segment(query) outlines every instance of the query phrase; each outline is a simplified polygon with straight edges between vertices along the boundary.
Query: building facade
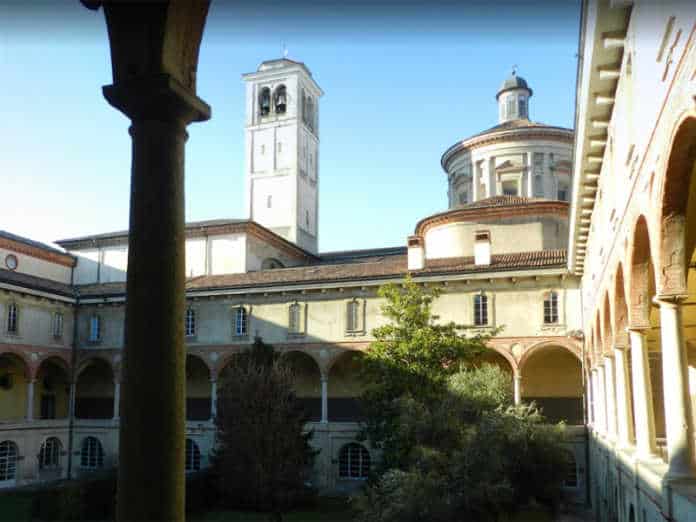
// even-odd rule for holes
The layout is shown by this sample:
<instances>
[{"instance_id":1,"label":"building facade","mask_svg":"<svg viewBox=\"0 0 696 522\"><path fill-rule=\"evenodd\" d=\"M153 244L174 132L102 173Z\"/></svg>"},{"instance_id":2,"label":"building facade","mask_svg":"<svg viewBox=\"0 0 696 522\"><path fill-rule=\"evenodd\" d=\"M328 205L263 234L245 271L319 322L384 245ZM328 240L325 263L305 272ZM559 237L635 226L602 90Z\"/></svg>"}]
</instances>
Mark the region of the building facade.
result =
<instances>
[{"instance_id":1,"label":"building facade","mask_svg":"<svg viewBox=\"0 0 696 522\"><path fill-rule=\"evenodd\" d=\"M460 323L473 335L502 327L482 358L510 372L515 401L537 401L551 420L565 419L569 425L568 451L572 458L566 485L569 498L583 502L587 485L586 451L583 404L580 277L567 270L568 203L551 190L536 198L521 190L514 194L496 189L509 173L500 171L480 184L494 188L464 205L453 205L450 193L447 210L419 221L403 247L320 253L316 249L318 210L318 97L322 94L305 65L287 59L264 62L256 72L243 77L247 84L247 199L250 219L197 222L186 224L186 315L180 319L187 346L186 468L191 471L206 466L215 443L216 394L228 365L259 336L290 360L297 374L296 391L310 414L318 454L313 481L322 491L349 492L362 482L379 454L356 440L360 418L357 400L362 388L355 371L376 327L385 324L377 289L386 282L400 283L409 273L417 283L442 288L433 310L444 320ZM0 316L3 322L0 338L0 486L13 487L61 477L75 477L117 464L121 359L123 347L128 235L125 231L57 241L64 251L7 233L0 233ZM497 98L514 97L515 104L504 104L506 122L519 126L511 131L494 131L495 147L485 154L497 166L515 159L520 187L536 176L532 166L537 149L544 153L543 185L553 186L562 178L559 163L568 159L572 131L528 122L526 104L531 92L522 78L514 77L524 88L502 89ZM449 150L443 158L462 153Z\"/></svg>"},{"instance_id":2,"label":"building facade","mask_svg":"<svg viewBox=\"0 0 696 522\"><path fill-rule=\"evenodd\" d=\"M584 344L583 365L587 391L590 439L590 498L598 520L617 520L622 522L685 521L696 520L696 463L694 455L694 416L696 401L696 322L694 294L694 256L696 141L696 7L690 2L585 0L583 4L577 94L573 200L570 213L569 270L581 279Z\"/></svg>"}]
</instances>

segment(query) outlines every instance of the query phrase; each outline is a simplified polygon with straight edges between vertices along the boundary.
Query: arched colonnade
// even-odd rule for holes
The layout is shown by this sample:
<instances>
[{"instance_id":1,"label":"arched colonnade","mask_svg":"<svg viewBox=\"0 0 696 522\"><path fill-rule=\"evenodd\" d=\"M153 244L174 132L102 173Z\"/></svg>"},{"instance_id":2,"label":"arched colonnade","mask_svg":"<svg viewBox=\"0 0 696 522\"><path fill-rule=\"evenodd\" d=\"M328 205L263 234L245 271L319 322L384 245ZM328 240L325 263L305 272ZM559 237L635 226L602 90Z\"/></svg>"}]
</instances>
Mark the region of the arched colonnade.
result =
<instances>
[{"instance_id":1,"label":"arched colonnade","mask_svg":"<svg viewBox=\"0 0 696 522\"><path fill-rule=\"evenodd\" d=\"M622 447L634 449L639 458L650 460L660 456L668 465L668 475L672 477L696 477L694 415L696 400L696 343L696 198L696 112L681 117L671 138L671 147L663 169L655 173L643 193L635 195L624 219L626 230L625 238L615 243L616 253L599 290L586 329L586 378L588 382L589 420L595 432Z\"/></svg>"}]
</instances>

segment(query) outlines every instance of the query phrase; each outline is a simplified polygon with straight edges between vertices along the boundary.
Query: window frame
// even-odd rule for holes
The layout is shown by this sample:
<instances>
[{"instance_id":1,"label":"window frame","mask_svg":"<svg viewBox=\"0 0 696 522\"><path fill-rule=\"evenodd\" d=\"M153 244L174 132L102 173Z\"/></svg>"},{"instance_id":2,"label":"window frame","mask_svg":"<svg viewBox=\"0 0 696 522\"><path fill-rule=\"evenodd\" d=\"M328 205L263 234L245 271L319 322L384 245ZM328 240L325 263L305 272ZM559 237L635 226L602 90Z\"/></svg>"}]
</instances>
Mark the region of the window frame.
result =
<instances>
[{"instance_id":1,"label":"window frame","mask_svg":"<svg viewBox=\"0 0 696 522\"><path fill-rule=\"evenodd\" d=\"M201 453L199 445L191 437L187 437L185 441L185 473L192 473L201 470Z\"/></svg>"},{"instance_id":2,"label":"window frame","mask_svg":"<svg viewBox=\"0 0 696 522\"><path fill-rule=\"evenodd\" d=\"M80 447L80 468L86 470L96 470L104 468L104 452L102 443L97 437L91 436L87 436L82 441Z\"/></svg>"},{"instance_id":3,"label":"window frame","mask_svg":"<svg viewBox=\"0 0 696 522\"><path fill-rule=\"evenodd\" d=\"M61 311L54 311L52 319L52 335L54 339L59 340L63 338L64 332L64 313Z\"/></svg>"},{"instance_id":4,"label":"window frame","mask_svg":"<svg viewBox=\"0 0 696 522\"><path fill-rule=\"evenodd\" d=\"M43 471L52 470L56 470L61 468L61 455L63 450L61 441L58 437L50 436L43 441L40 447L40 451L38 456L39 464L39 470Z\"/></svg>"},{"instance_id":5,"label":"window frame","mask_svg":"<svg viewBox=\"0 0 696 522\"><path fill-rule=\"evenodd\" d=\"M344 312L345 328L346 335L351 336L365 334L365 319L364 315L365 309L365 303L363 299L359 299L356 297L345 302Z\"/></svg>"},{"instance_id":6,"label":"window frame","mask_svg":"<svg viewBox=\"0 0 696 522\"><path fill-rule=\"evenodd\" d=\"M249 331L251 311L250 307L242 305L237 305L232 308L233 319L232 324L232 336L236 338L247 338L249 335ZM241 324L244 327L240 329L240 314L242 315L241 320L242 318Z\"/></svg>"},{"instance_id":7,"label":"window frame","mask_svg":"<svg viewBox=\"0 0 696 522\"><path fill-rule=\"evenodd\" d=\"M0 442L0 484L14 483L16 481L18 472L18 462L20 459L18 446L13 440L4 440Z\"/></svg>"},{"instance_id":8,"label":"window frame","mask_svg":"<svg viewBox=\"0 0 696 522\"><path fill-rule=\"evenodd\" d=\"M184 324L184 333L186 338L194 338L197 336L198 310L192 306L188 306L185 311Z\"/></svg>"},{"instance_id":9,"label":"window frame","mask_svg":"<svg viewBox=\"0 0 696 522\"><path fill-rule=\"evenodd\" d=\"M19 335L19 327L20 309L15 301L10 301L7 306L6 319L6 332L8 335L17 336Z\"/></svg>"},{"instance_id":10,"label":"window frame","mask_svg":"<svg viewBox=\"0 0 696 522\"><path fill-rule=\"evenodd\" d=\"M543 294L543 325L556 325L560 324L560 317L559 296L557 290L549 290Z\"/></svg>"},{"instance_id":11,"label":"window frame","mask_svg":"<svg viewBox=\"0 0 696 522\"><path fill-rule=\"evenodd\" d=\"M362 481L366 480L369 476L372 465L372 459L369 450L363 445L357 442L350 442L345 444L340 448L338 458L338 478L341 480L358 480ZM357 473L353 473L353 469L357 469ZM352 463L357 458L357 463Z\"/></svg>"},{"instance_id":12,"label":"window frame","mask_svg":"<svg viewBox=\"0 0 696 522\"><path fill-rule=\"evenodd\" d=\"M103 320L100 314L94 313L89 316L88 323L88 342L92 344L97 344L101 342L103 338ZM96 329L96 335L94 334Z\"/></svg>"},{"instance_id":13,"label":"window frame","mask_svg":"<svg viewBox=\"0 0 696 522\"><path fill-rule=\"evenodd\" d=\"M297 336L301 336L305 334L304 321L305 316L302 304L296 301L288 306L288 334L290 337Z\"/></svg>"},{"instance_id":14,"label":"window frame","mask_svg":"<svg viewBox=\"0 0 696 522\"><path fill-rule=\"evenodd\" d=\"M488 295L483 292L473 295L473 324L477 327L485 327L490 326L489 302Z\"/></svg>"}]
</instances>

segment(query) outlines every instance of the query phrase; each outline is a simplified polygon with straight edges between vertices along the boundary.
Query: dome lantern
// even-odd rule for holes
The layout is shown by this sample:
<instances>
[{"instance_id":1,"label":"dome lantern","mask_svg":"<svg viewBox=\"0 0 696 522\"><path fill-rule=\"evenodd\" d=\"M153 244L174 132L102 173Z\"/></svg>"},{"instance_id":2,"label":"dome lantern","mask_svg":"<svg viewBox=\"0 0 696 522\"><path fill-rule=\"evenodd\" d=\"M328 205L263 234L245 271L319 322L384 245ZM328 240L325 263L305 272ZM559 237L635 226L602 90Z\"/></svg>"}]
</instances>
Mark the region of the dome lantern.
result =
<instances>
[{"instance_id":1,"label":"dome lantern","mask_svg":"<svg viewBox=\"0 0 696 522\"><path fill-rule=\"evenodd\" d=\"M499 108L499 123L522 119L529 119L529 99L532 95L532 90L528 85L524 78L517 76L516 67L514 67L509 77L504 80L496 95Z\"/></svg>"}]
</instances>

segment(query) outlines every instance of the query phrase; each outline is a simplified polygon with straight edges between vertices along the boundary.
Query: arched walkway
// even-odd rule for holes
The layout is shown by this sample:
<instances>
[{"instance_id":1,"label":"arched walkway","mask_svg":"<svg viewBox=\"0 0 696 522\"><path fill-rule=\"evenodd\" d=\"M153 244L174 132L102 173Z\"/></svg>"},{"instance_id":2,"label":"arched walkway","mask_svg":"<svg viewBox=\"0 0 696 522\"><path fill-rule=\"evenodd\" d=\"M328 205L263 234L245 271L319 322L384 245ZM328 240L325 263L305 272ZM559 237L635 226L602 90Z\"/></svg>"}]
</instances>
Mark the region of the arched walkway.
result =
<instances>
[{"instance_id":1,"label":"arched walkway","mask_svg":"<svg viewBox=\"0 0 696 522\"><path fill-rule=\"evenodd\" d=\"M58 419L69 418L70 385L69 371L64 361L56 357L51 357L42 361L36 374L36 379L33 410L34 418L47 419Z\"/></svg>"},{"instance_id":2,"label":"arched walkway","mask_svg":"<svg viewBox=\"0 0 696 522\"><path fill-rule=\"evenodd\" d=\"M542 410L547 419L553 423L563 419L570 424L583 424L583 392L580 361L575 354L565 347L554 345L544 345L537 348L520 362L520 369L522 380L521 387L522 399L526 402L534 401Z\"/></svg>"},{"instance_id":3,"label":"arched walkway","mask_svg":"<svg viewBox=\"0 0 696 522\"><path fill-rule=\"evenodd\" d=\"M321 373L318 363L309 355L303 352L297 351L288 351L282 353L281 357L285 360L294 373L295 379L295 391L299 400L303 403L311 421L318 421L322 419L322 412Z\"/></svg>"},{"instance_id":4,"label":"arched walkway","mask_svg":"<svg viewBox=\"0 0 696 522\"><path fill-rule=\"evenodd\" d=\"M212 415L211 410L211 394L210 371L206 364L200 357L189 354L186 359L186 420L194 420L201 421L210 419Z\"/></svg>"},{"instance_id":5,"label":"arched walkway","mask_svg":"<svg viewBox=\"0 0 696 522\"><path fill-rule=\"evenodd\" d=\"M358 399L364 389L359 377L361 361L363 356L361 352L351 350L341 353L333 362L328 373L328 421L356 421L362 418Z\"/></svg>"},{"instance_id":6,"label":"arched walkway","mask_svg":"<svg viewBox=\"0 0 696 522\"><path fill-rule=\"evenodd\" d=\"M27 418L28 412L27 403L29 392L28 366L25 361L19 355L10 352L0 353L0 421L20 421Z\"/></svg>"},{"instance_id":7,"label":"arched walkway","mask_svg":"<svg viewBox=\"0 0 696 522\"><path fill-rule=\"evenodd\" d=\"M111 366L104 360L97 357L84 362L77 376L76 387L75 417L81 419L110 419L114 417L115 387L114 374Z\"/></svg>"}]
</instances>

